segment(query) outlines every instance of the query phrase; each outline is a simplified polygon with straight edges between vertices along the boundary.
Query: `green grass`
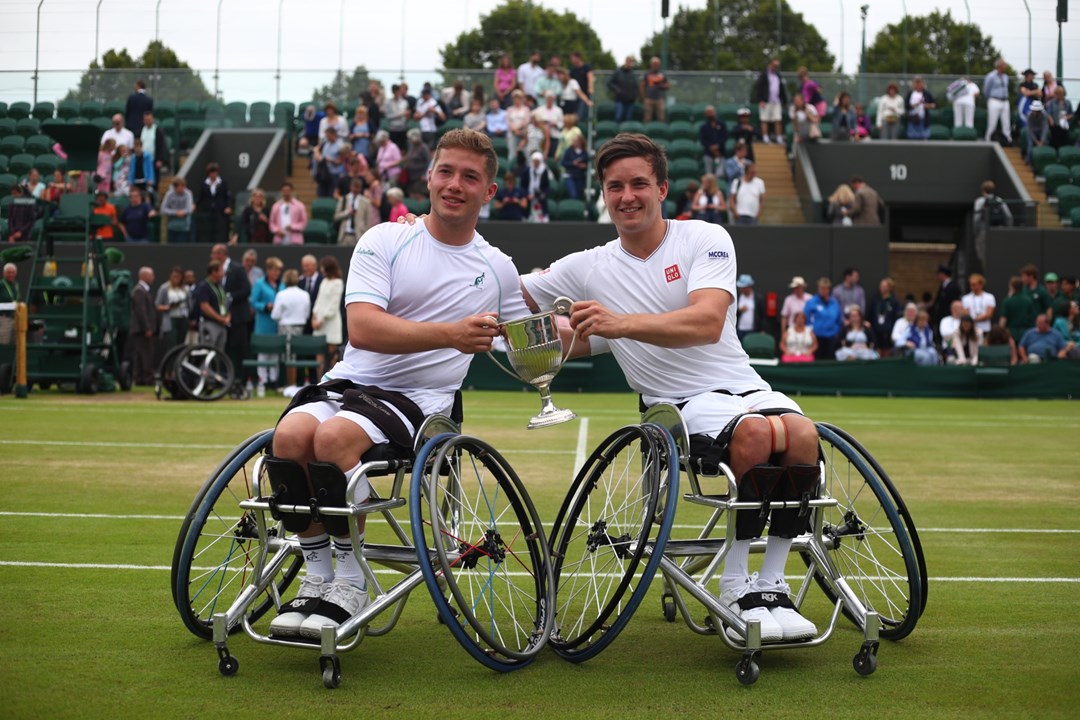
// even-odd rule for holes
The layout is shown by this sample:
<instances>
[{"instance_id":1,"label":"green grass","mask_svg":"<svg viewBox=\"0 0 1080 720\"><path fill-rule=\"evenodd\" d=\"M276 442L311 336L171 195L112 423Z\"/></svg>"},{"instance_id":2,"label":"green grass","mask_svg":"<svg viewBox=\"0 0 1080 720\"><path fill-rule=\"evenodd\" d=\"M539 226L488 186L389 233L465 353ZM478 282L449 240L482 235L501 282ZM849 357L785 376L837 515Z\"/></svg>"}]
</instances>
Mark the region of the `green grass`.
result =
<instances>
[{"instance_id":1,"label":"green grass","mask_svg":"<svg viewBox=\"0 0 1080 720\"><path fill-rule=\"evenodd\" d=\"M882 643L877 674L861 679L850 667L862 635L843 619L832 639L820 648L764 654L758 684L743 689L732 675L737 656L714 639L662 621L656 586L621 636L599 657L578 667L545 650L533 666L504 676L487 670L466 655L437 617L425 589L414 593L397 628L386 637L366 639L342 659L343 683L336 692L321 688L316 653L267 646L236 636L229 645L242 664L237 677L219 677L213 647L186 632L171 602L168 571L179 522L204 478L236 442L275 422L283 403L272 399L207 404L156 402L145 394L85 397L39 392L26 401L0 397L0 453L6 513L67 513L148 516L131 518L56 518L19 514L0 514L0 692L4 717L195 717L232 715L470 717L655 717L659 716L868 717L1075 717L1080 696L1074 654L1080 578L1080 494L1078 488L1080 414L1072 402L802 398L806 413L849 430L884 465L898 486L921 531L931 578L927 611L908 640ZM545 521L552 520L573 473L579 422L533 432L523 426L539 405L534 393L468 393L465 431L488 440L506 456L524 480ZM588 450L614 428L635 420L636 399L629 395L562 395L555 401L589 419ZM135 570L20 566L11 562L130 565ZM683 504L675 519L685 537L700 520L696 508ZM808 610L819 623L828 615L817 593ZM1070 533L976 531L1011 528L1074 531ZM1058 580L1000 582L1002 578Z\"/></svg>"}]
</instances>

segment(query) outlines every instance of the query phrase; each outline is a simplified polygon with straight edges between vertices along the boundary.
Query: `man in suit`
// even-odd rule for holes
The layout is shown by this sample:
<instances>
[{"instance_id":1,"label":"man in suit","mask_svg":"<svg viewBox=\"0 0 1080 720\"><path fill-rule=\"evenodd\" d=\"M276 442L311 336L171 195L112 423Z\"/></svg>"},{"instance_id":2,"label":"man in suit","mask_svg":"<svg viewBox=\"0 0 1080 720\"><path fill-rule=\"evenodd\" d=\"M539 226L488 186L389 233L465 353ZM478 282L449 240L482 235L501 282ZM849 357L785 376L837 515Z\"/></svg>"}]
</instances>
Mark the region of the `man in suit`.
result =
<instances>
[{"instance_id":1,"label":"man in suit","mask_svg":"<svg viewBox=\"0 0 1080 720\"><path fill-rule=\"evenodd\" d=\"M229 298L230 323L227 334L226 348L239 380L242 376L242 363L249 353L248 325L252 315L249 300L251 292L251 285L246 271L242 264L232 262L228 254L227 246L223 244L215 244L211 251L211 259L220 263L224 273L221 282L221 287Z\"/></svg>"},{"instance_id":2,"label":"man in suit","mask_svg":"<svg viewBox=\"0 0 1080 720\"><path fill-rule=\"evenodd\" d=\"M131 293L131 320L128 338L132 356L134 381L136 385L153 385L153 345L157 327L157 313L154 299L151 293L151 286L154 281L154 272L152 268L143 266L138 272L139 279Z\"/></svg>"},{"instance_id":3,"label":"man in suit","mask_svg":"<svg viewBox=\"0 0 1080 720\"><path fill-rule=\"evenodd\" d=\"M226 181L220 174L220 167L216 162L207 164L206 173L196 202L197 224L200 240L220 243L227 241L229 230L229 223L232 213L232 197Z\"/></svg>"},{"instance_id":4,"label":"man in suit","mask_svg":"<svg viewBox=\"0 0 1080 720\"><path fill-rule=\"evenodd\" d=\"M313 255L309 254L302 257L301 262L301 275L298 286L309 294L311 301L311 307L314 307L324 276L318 272L318 259ZM318 383L317 370L309 369L305 371L309 375L308 382ZM304 327L304 334L310 336L313 332L310 314Z\"/></svg>"},{"instance_id":5,"label":"man in suit","mask_svg":"<svg viewBox=\"0 0 1080 720\"><path fill-rule=\"evenodd\" d=\"M144 125L144 114L153 111L153 99L147 94L145 81L138 79L135 84L133 93L128 96L125 108L125 126L133 135L138 136Z\"/></svg>"},{"instance_id":6,"label":"man in suit","mask_svg":"<svg viewBox=\"0 0 1080 720\"><path fill-rule=\"evenodd\" d=\"M939 265L938 272L939 287L930 310L931 318L931 328L937 330L942 319L951 314L952 303L961 299L962 293L957 283L953 281L951 268L947 265Z\"/></svg>"},{"instance_id":7,"label":"man in suit","mask_svg":"<svg viewBox=\"0 0 1080 720\"><path fill-rule=\"evenodd\" d=\"M855 201L849 214L854 225L881 225L885 209L885 205L877 192L867 184L863 178L856 175L851 178L850 185L855 193Z\"/></svg>"}]
</instances>

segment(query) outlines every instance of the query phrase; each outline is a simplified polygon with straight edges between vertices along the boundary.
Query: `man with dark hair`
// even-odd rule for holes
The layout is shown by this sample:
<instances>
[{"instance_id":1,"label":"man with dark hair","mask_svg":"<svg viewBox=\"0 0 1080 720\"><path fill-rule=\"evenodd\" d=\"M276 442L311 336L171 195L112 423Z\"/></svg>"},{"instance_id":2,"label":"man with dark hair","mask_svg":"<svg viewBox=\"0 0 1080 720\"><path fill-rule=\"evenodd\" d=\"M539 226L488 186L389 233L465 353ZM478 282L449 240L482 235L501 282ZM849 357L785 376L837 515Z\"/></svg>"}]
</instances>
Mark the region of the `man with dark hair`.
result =
<instances>
[{"instance_id":1,"label":"man with dark hair","mask_svg":"<svg viewBox=\"0 0 1080 720\"><path fill-rule=\"evenodd\" d=\"M842 283L834 287L832 293L839 303L846 318L852 306L857 307L863 317L866 317L866 302L865 291L859 283L860 278L858 269L851 267L844 269Z\"/></svg>"},{"instance_id":2,"label":"man with dark hair","mask_svg":"<svg viewBox=\"0 0 1080 720\"><path fill-rule=\"evenodd\" d=\"M495 196L498 161L489 137L471 130L457 129L444 133L435 152L429 183L431 212L415 225L380 224L362 235L353 254L345 294L348 336L343 358L324 376L324 384L301 390L277 426L267 470L273 483L290 482L306 488L312 476L343 486L366 452L375 445L407 446L427 415L449 412L474 354L490 350L499 322L528 315L512 261L475 232L480 210ZM366 606L369 599L361 547L352 547L347 524L311 524L299 515L291 520L304 527L297 529L307 570L295 601L284 605L269 627L274 636L318 638L323 625L337 625ZM363 516L357 523L363 539Z\"/></svg>"},{"instance_id":3,"label":"man with dark hair","mask_svg":"<svg viewBox=\"0 0 1080 720\"><path fill-rule=\"evenodd\" d=\"M953 274L952 268L943 264L938 266L937 273L939 286L930 309L931 327L936 331L940 324L941 320L951 313L952 303L961 299L963 294L959 286L952 278Z\"/></svg>"},{"instance_id":4,"label":"man with dark hair","mask_svg":"<svg viewBox=\"0 0 1080 720\"><path fill-rule=\"evenodd\" d=\"M723 120L719 119L714 106L710 105L704 109L704 120L699 129L699 141L702 146L705 174L715 174L719 177L723 177L725 173L725 161L724 154L727 137L727 127Z\"/></svg>"},{"instance_id":5,"label":"man with dark hair","mask_svg":"<svg viewBox=\"0 0 1080 720\"><path fill-rule=\"evenodd\" d=\"M203 242L221 243L227 241L233 200L227 183L220 173L220 166L214 161L206 166L206 175L201 186L196 203L198 241Z\"/></svg>"},{"instance_id":6,"label":"man with dark hair","mask_svg":"<svg viewBox=\"0 0 1080 720\"><path fill-rule=\"evenodd\" d=\"M1044 313L1051 308L1051 299L1050 294L1045 285L1041 284L1039 280L1039 269L1033 264L1029 263L1020 269L1020 276L1023 282L1023 292L1032 299L1039 313Z\"/></svg>"},{"instance_id":7,"label":"man with dark hair","mask_svg":"<svg viewBox=\"0 0 1080 720\"><path fill-rule=\"evenodd\" d=\"M236 377L242 377L242 362L248 355L249 341L247 327L253 317L250 306L251 285L246 270L242 264L232 262L226 245L218 243L212 247L211 258L221 264L222 277L219 281L220 287L227 294L230 320L227 336L226 348L236 370Z\"/></svg>"},{"instance_id":8,"label":"man with dark hair","mask_svg":"<svg viewBox=\"0 0 1080 720\"><path fill-rule=\"evenodd\" d=\"M135 83L133 92L128 96L125 106L124 122L125 126L136 138L143 128L144 114L153 111L153 99L146 92L146 82L140 78Z\"/></svg>"},{"instance_id":9,"label":"man with dark hair","mask_svg":"<svg viewBox=\"0 0 1080 720\"><path fill-rule=\"evenodd\" d=\"M207 278L197 285L192 294L192 302L195 318L198 324L198 338L200 344L209 345L223 352L226 348L228 333L231 322L228 297L221 285L225 273L221 261L213 258L207 265Z\"/></svg>"},{"instance_id":10,"label":"man with dark hair","mask_svg":"<svg viewBox=\"0 0 1080 720\"><path fill-rule=\"evenodd\" d=\"M570 52L570 65L569 74L572 79L576 80L582 91L592 100L594 93L595 76L592 67L584 61L582 54L577 50ZM579 98L577 113L580 124L585 125L588 117L589 105L585 100Z\"/></svg>"},{"instance_id":11,"label":"man with dark hair","mask_svg":"<svg viewBox=\"0 0 1080 720\"><path fill-rule=\"evenodd\" d=\"M736 335L737 269L734 244L724 227L695 220L674 222L662 218L661 207L669 189L665 152L645 135L621 134L602 146L595 161L605 206L620 236L608 244L564 257L546 270L521 277L527 301L533 308L550 307L558 295L574 298L570 322L587 353L610 350L645 407L667 402L681 407L689 432L716 448L731 427L728 463L749 498L751 484L760 473L771 472L798 487L818 483L816 428L793 401L774 390L756 374ZM750 544L764 529L765 519L755 511L739 514L737 536L728 554L720 581L721 599L747 620L759 620L763 642L795 641L816 636L816 626L799 615L790 600L783 572L793 538L803 530L806 520L789 511L774 512L761 573L752 577L748 570ZM763 468L775 460L771 471Z\"/></svg>"},{"instance_id":12,"label":"man with dark hair","mask_svg":"<svg viewBox=\"0 0 1080 720\"><path fill-rule=\"evenodd\" d=\"M849 212L850 216L854 225L881 225L885 210L885 206L880 196L873 188L869 186L861 176L855 175L850 179L850 185L855 195L853 206Z\"/></svg>"},{"instance_id":13,"label":"man with dark hair","mask_svg":"<svg viewBox=\"0 0 1080 720\"><path fill-rule=\"evenodd\" d=\"M786 90L780 71L780 61L776 58L771 58L767 66L758 77L755 87L755 100L759 106L759 117L761 124L761 136L764 143L772 142L783 143L783 113L788 104ZM774 128L774 136L770 139L768 132L770 122Z\"/></svg>"}]
</instances>

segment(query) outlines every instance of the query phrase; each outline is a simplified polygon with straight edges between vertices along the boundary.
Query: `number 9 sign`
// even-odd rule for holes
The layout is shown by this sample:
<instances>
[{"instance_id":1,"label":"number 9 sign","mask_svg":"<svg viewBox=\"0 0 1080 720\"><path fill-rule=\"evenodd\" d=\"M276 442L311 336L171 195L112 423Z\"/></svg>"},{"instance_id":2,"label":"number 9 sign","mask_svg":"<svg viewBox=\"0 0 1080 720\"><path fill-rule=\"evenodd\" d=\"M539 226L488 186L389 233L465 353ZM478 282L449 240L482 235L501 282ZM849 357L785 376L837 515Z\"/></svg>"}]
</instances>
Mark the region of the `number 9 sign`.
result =
<instances>
[{"instance_id":1,"label":"number 9 sign","mask_svg":"<svg viewBox=\"0 0 1080 720\"><path fill-rule=\"evenodd\" d=\"M246 152L243 152L238 155L238 159L237 163L239 168L244 169L248 168L250 164L250 154Z\"/></svg>"}]
</instances>

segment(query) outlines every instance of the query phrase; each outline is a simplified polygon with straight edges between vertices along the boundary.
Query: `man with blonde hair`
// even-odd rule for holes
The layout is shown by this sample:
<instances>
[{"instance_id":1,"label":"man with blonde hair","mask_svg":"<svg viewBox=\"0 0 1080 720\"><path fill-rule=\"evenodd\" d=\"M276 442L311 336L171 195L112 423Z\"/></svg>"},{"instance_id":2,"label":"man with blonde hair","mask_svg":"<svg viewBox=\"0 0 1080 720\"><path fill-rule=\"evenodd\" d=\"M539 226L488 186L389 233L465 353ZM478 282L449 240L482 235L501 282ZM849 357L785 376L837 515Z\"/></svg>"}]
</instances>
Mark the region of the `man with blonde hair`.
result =
<instances>
[{"instance_id":1,"label":"man with blonde hair","mask_svg":"<svg viewBox=\"0 0 1080 720\"><path fill-rule=\"evenodd\" d=\"M975 322L977 328L985 335L989 333L996 308L996 300L993 294L985 291L986 278L982 274L974 273L969 276L968 281L970 291L961 298L962 305L966 312Z\"/></svg>"}]
</instances>

